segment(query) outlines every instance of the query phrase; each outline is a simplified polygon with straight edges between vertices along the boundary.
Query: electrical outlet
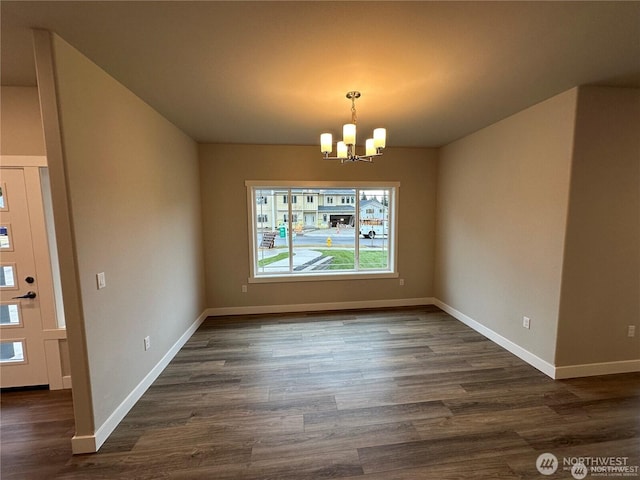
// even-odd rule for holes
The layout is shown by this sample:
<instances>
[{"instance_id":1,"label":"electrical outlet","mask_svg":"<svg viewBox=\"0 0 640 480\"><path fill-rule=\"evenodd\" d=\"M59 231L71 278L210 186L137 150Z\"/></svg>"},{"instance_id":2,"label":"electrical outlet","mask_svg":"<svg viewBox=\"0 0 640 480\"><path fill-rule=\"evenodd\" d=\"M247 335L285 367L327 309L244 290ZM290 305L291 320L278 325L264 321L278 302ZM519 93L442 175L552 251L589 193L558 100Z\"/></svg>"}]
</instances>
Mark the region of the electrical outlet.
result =
<instances>
[{"instance_id":1,"label":"electrical outlet","mask_svg":"<svg viewBox=\"0 0 640 480\"><path fill-rule=\"evenodd\" d=\"M628 327L628 331L627 333L628 337L635 337L636 330L636 326L634 325L629 325Z\"/></svg>"},{"instance_id":2,"label":"electrical outlet","mask_svg":"<svg viewBox=\"0 0 640 480\"><path fill-rule=\"evenodd\" d=\"M247 285L242 285L241 289L242 293L247 293L248 290Z\"/></svg>"},{"instance_id":3,"label":"electrical outlet","mask_svg":"<svg viewBox=\"0 0 640 480\"><path fill-rule=\"evenodd\" d=\"M145 351L149 350L151 346L150 340L150 336L146 336L144 339L144 347Z\"/></svg>"},{"instance_id":4,"label":"electrical outlet","mask_svg":"<svg viewBox=\"0 0 640 480\"><path fill-rule=\"evenodd\" d=\"M99 273L98 272L96 276L97 284L97 288L100 289L105 288L106 286L106 279L104 271Z\"/></svg>"},{"instance_id":5,"label":"electrical outlet","mask_svg":"<svg viewBox=\"0 0 640 480\"><path fill-rule=\"evenodd\" d=\"M405 284L405 280L401 278L400 280L399 278L399 284L400 286L404 286Z\"/></svg>"},{"instance_id":6,"label":"electrical outlet","mask_svg":"<svg viewBox=\"0 0 640 480\"><path fill-rule=\"evenodd\" d=\"M527 329L530 329L530 318L525 316L523 318L523 327Z\"/></svg>"}]
</instances>

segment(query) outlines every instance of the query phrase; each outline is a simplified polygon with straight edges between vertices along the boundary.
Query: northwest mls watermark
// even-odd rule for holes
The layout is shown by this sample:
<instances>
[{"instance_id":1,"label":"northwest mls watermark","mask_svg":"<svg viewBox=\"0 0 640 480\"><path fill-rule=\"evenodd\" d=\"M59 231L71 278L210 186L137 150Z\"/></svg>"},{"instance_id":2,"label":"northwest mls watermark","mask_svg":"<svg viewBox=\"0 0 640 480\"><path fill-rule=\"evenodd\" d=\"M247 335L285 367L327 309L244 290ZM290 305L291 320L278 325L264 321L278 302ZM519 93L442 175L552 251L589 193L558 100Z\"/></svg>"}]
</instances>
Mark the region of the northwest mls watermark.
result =
<instances>
[{"instance_id":1,"label":"northwest mls watermark","mask_svg":"<svg viewBox=\"0 0 640 480\"><path fill-rule=\"evenodd\" d=\"M551 453L543 453L537 458L536 463L537 470L543 475L550 476L559 471L563 471L570 472L573 478L580 480L588 477L640 477L640 466L632 464L629 460L629 457L619 456L581 456L563 457L561 461Z\"/></svg>"}]
</instances>

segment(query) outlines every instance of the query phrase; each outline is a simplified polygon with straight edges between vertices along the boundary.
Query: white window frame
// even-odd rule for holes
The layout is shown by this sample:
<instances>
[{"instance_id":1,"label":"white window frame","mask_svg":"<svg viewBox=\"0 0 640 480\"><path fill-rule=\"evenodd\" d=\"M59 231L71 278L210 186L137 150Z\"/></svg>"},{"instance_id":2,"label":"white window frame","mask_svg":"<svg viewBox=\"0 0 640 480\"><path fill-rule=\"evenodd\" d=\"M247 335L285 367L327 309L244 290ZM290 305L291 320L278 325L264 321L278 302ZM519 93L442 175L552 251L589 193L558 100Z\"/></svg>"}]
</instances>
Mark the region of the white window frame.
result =
<instances>
[{"instance_id":1,"label":"white window frame","mask_svg":"<svg viewBox=\"0 0 640 480\"><path fill-rule=\"evenodd\" d=\"M396 181L355 182L337 181L318 182L300 181L265 181L247 180L245 183L248 209L249 261L250 269L248 283L264 283L314 281L358 280L367 279L398 278L397 261L398 230L397 225L400 182ZM253 190L270 188L303 189L307 188L322 189L339 189L352 188L357 190L354 198L356 218L359 216L360 190L390 189L391 193L390 203L392 207L389 211L389 268L382 271L363 270L359 271L337 271L318 273L311 272L257 273L258 255L257 235L254 229L256 225L256 207ZM359 253L360 236L356 234L354 248L356 255L356 266ZM292 228L287 228L288 242L292 246ZM292 209L291 202L287 202L290 214Z\"/></svg>"}]
</instances>

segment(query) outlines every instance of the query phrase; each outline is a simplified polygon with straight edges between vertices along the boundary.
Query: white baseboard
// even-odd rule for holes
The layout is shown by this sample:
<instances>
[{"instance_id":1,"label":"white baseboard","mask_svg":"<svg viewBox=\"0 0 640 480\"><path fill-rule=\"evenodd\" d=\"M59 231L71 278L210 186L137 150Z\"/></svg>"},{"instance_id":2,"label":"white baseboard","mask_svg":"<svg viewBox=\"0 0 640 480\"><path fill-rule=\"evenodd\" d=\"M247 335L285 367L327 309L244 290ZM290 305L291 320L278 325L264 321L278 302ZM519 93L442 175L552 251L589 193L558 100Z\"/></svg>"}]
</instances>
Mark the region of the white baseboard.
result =
<instances>
[{"instance_id":1,"label":"white baseboard","mask_svg":"<svg viewBox=\"0 0 640 480\"><path fill-rule=\"evenodd\" d=\"M455 318L504 348L551 378L555 378L555 367L537 356L475 320L450 306L438 299L434 299L434 304Z\"/></svg>"},{"instance_id":2,"label":"white baseboard","mask_svg":"<svg viewBox=\"0 0 640 480\"><path fill-rule=\"evenodd\" d=\"M68 375L62 377L62 381L63 389L72 389L72 379L70 375Z\"/></svg>"},{"instance_id":3,"label":"white baseboard","mask_svg":"<svg viewBox=\"0 0 640 480\"><path fill-rule=\"evenodd\" d=\"M466 315L441 301L434 298L434 304L457 319L496 343L553 379L564 379L580 377L636 372L640 371L640 359L565 366L558 367L547 362Z\"/></svg>"},{"instance_id":4,"label":"white baseboard","mask_svg":"<svg viewBox=\"0 0 640 480\"><path fill-rule=\"evenodd\" d=\"M162 358L114 411L104 423L96 429L94 435L74 436L72 439L72 450L73 454L93 453L96 452L135 404L166 367L182 347L195 332L209 314L205 311L198 317Z\"/></svg>"},{"instance_id":5,"label":"white baseboard","mask_svg":"<svg viewBox=\"0 0 640 480\"><path fill-rule=\"evenodd\" d=\"M435 303L433 297L423 297L421 298L389 299L385 300L358 301L338 302L295 304L247 306L241 307L226 307L210 308L205 311L206 315L214 317L217 316L240 315L282 313L322 311L376 308L397 307L431 305Z\"/></svg>"},{"instance_id":6,"label":"white baseboard","mask_svg":"<svg viewBox=\"0 0 640 480\"><path fill-rule=\"evenodd\" d=\"M570 378L591 376L615 374L625 373L640 372L640 359L632 360L608 362L555 367L555 379L566 379Z\"/></svg>"}]
</instances>

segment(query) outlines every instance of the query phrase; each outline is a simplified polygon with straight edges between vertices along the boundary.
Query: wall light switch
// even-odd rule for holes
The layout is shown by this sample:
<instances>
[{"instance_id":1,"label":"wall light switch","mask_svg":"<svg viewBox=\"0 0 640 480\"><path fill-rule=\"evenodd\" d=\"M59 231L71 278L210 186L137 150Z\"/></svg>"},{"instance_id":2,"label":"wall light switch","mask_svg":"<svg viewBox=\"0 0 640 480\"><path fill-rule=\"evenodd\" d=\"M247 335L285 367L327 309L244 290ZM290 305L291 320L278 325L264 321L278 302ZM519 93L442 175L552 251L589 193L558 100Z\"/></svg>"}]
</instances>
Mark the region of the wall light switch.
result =
<instances>
[{"instance_id":1,"label":"wall light switch","mask_svg":"<svg viewBox=\"0 0 640 480\"><path fill-rule=\"evenodd\" d=\"M103 272L101 272L96 275L97 281L97 288L100 289L105 288L106 286L106 282L105 273Z\"/></svg>"},{"instance_id":2,"label":"wall light switch","mask_svg":"<svg viewBox=\"0 0 640 480\"><path fill-rule=\"evenodd\" d=\"M530 329L530 318L525 316L524 318L523 316L523 327L527 329Z\"/></svg>"}]
</instances>

